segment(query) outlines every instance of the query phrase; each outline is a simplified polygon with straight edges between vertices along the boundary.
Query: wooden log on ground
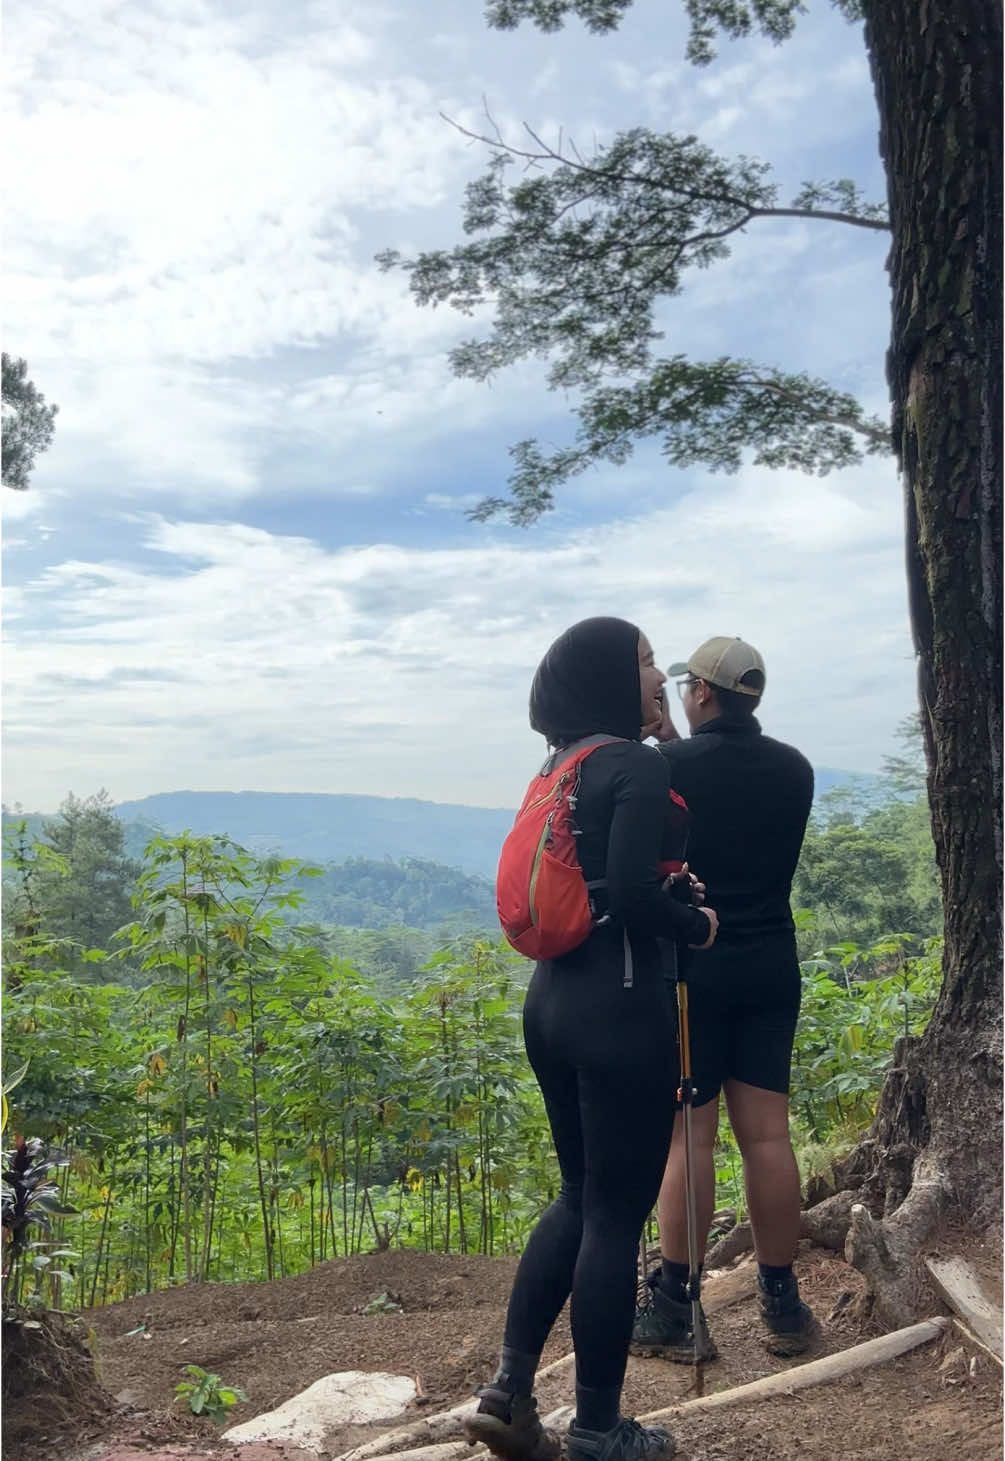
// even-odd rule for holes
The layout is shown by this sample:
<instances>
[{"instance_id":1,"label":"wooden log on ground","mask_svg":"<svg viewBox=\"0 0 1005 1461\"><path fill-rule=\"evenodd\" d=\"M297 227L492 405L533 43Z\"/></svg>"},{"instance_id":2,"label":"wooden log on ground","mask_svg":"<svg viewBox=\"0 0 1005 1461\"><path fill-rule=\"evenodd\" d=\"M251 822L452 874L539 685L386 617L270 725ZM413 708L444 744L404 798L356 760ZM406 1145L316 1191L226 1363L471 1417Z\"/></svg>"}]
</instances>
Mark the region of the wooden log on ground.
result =
<instances>
[{"instance_id":1,"label":"wooden log on ground","mask_svg":"<svg viewBox=\"0 0 1005 1461\"><path fill-rule=\"evenodd\" d=\"M484 1445L473 1445L464 1439L433 1444L401 1451L379 1453L375 1461L390 1461L391 1456L396 1461L452 1461L456 1457L464 1456L475 1461L489 1453ZM574 1406L563 1405L542 1417L542 1425L557 1429L568 1424L574 1414Z\"/></svg>"},{"instance_id":2,"label":"wooden log on ground","mask_svg":"<svg viewBox=\"0 0 1005 1461\"><path fill-rule=\"evenodd\" d=\"M788 1395L816 1385L840 1379L859 1370L889 1361L941 1336L949 1324L948 1319L940 1316L901 1329L846 1350L718 1393L684 1402L638 1417L645 1424L659 1423L703 1411L744 1404L782 1395Z\"/></svg>"},{"instance_id":3,"label":"wooden log on ground","mask_svg":"<svg viewBox=\"0 0 1005 1461\"><path fill-rule=\"evenodd\" d=\"M339 1456L335 1461L366 1461L370 1458L408 1447L414 1442L442 1441L460 1436L463 1418L474 1412L478 1401L471 1399L447 1410L422 1417L407 1424L385 1432L353 1448Z\"/></svg>"},{"instance_id":4,"label":"wooden log on ground","mask_svg":"<svg viewBox=\"0 0 1005 1461\"><path fill-rule=\"evenodd\" d=\"M472 1446L466 1439L450 1440L395 1452L378 1453L380 1457L393 1455L400 1461L449 1461L462 1455L473 1458L478 1458L487 1454L486 1447L480 1445Z\"/></svg>"},{"instance_id":5,"label":"wooden log on ground","mask_svg":"<svg viewBox=\"0 0 1005 1461\"><path fill-rule=\"evenodd\" d=\"M995 1304L984 1289L980 1277L971 1264L959 1257L943 1258L927 1258L926 1267L935 1290L973 1334L983 1347L991 1351L999 1364L1003 1364L1003 1316L1001 1307Z\"/></svg>"},{"instance_id":6,"label":"wooden log on ground","mask_svg":"<svg viewBox=\"0 0 1005 1461\"><path fill-rule=\"evenodd\" d=\"M368 1461L393 1453L411 1458L415 1450L432 1450L434 1445L447 1442L461 1436L464 1419L475 1411L478 1400L470 1399L447 1410L423 1417L375 1437L353 1448L339 1456L335 1461ZM575 1355L571 1353L542 1368L537 1375L537 1382L573 1367ZM450 1461L446 1456L429 1456L425 1461ZM461 1441L460 1446L470 1456L471 1452L466 1441Z\"/></svg>"}]
</instances>

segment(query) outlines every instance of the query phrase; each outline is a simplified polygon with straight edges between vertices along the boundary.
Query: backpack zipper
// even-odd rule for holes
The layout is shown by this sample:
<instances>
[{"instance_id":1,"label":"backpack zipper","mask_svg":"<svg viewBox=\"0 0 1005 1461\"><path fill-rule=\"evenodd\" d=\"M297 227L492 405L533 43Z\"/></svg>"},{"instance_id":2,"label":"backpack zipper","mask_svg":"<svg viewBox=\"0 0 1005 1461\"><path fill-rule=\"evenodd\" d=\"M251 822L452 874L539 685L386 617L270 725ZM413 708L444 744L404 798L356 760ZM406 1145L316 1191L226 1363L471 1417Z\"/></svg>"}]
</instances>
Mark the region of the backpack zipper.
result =
<instances>
[{"instance_id":1,"label":"backpack zipper","mask_svg":"<svg viewBox=\"0 0 1005 1461\"><path fill-rule=\"evenodd\" d=\"M548 817L545 822L532 865L529 889L529 908L532 924L536 928L538 921L535 900L536 887L546 844L550 838L552 824L555 814L554 810Z\"/></svg>"},{"instance_id":2,"label":"backpack zipper","mask_svg":"<svg viewBox=\"0 0 1005 1461\"><path fill-rule=\"evenodd\" d=\"M523 811L522 816L553 799L557 802L561 800L563 784L568 780L571 773L567 771L563 773L552 789L547 793L528 805Z\"/></svg>"}]
</instances>

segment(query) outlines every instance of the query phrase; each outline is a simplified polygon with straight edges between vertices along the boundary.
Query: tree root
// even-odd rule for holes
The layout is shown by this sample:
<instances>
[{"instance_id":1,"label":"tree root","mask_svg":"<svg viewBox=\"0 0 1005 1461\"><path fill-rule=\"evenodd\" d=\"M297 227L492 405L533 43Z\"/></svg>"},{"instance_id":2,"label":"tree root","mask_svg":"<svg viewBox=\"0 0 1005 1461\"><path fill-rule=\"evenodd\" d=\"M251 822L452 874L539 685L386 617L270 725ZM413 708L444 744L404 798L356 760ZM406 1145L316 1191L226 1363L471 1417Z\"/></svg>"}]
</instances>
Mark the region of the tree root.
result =
<instances>
[{"instance_id":1,"label":"tree root","mask_svg":"<svg viewBox=\"0 0 1005 1461\"><path fill-rule=\"evenodd\" d=\"M850 1226L845 1245L845 1258L865 1276L868 1286L867 1302L881 1322L899 1328L916 1321L931 1304L931 1296L920 1261L923 1249L949 1205L949 1193L941 1171L921 1156L915 1164L911 1186L902 1204L880 1222L874 1219L866 1207L858 1202L852 1206Z\"/></svg>"},{"instance_id":2,"label":"tree root","mask_svg":"<svg viewBox=\"0 0 1005 1461\"><path fill-rule=\"evenodd\" d=\"M753 1234L749 1222L741 1222L716 1243L708 1252L704 1266L709 1269L721 1268L731 1263L737 1258L752 1250L754 1246Z\"/></svg>"},{"instance_id":3,"label":"tree root","mask_svg":"<svg viewBox=\"0 0 1005 1461\"><path fill-rule=\"evenodd\" d=\"M819 1246L838 1252L843 1251L850 1223L854 1192L841 1191L804 1210L801 1215L800 1237L809 1239ZM705 1265L708 1270L721 1268L754 1249L754 1239L750 1222L741 1222L709 1250Z\"/></svg>"},{"instance_id":4,"label":"tree root","mask_svg":"<svg viewBox=\"0 0 1005 1461\"><path fill-rule=\"evenodd\" d=\"M851 1220L851 1214L854 1201L854 1193L850 1191L841 1191L827 1198L802 1212L800 1231L801 1236L809 1239L819 1246L838 1252L843 1252Z\"/></svg>"}]
</instances>

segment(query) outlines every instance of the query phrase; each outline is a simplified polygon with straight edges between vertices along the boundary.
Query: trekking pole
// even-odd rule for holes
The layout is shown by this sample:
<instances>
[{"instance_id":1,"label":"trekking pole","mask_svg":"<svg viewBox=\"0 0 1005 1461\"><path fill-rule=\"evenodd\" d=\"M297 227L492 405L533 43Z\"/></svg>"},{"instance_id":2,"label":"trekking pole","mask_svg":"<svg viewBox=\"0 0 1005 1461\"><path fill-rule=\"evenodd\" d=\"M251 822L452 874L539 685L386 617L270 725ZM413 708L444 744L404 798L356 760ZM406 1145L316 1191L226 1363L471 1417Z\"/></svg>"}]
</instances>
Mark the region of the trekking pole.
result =
<instances>
[{"instance_id":1,"label":"trekking pole","mask_svg":"<svg viewBox=\"0 0 1005 1461\"><path fill-rule=\"evenodd\" d=\"M681 1078L678 1096L683 1116L685 1155L685 1190L688 1260L688 1293L691 1305L692 1331L695 1349L694 1370L694 1381L696 1396L703 1396L704 1323L700 1303L700 1266L698 1254L696 1199L694 1180L692 1114L695 1091L692 1079L687 983L678 970L677 997Z\"/></svg>"}]
</instances>

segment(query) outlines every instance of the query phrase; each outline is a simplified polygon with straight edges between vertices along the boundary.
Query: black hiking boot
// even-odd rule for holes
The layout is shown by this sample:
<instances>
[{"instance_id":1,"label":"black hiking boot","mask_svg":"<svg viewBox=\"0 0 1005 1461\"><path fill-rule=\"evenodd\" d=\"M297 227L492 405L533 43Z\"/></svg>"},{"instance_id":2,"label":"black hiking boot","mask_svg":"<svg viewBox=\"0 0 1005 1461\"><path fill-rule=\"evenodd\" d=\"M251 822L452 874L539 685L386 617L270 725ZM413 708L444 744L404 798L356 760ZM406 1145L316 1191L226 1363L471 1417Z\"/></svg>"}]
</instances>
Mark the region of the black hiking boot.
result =
<instances>
[{"instance_id":1,"label":"black hiking boot","mask_svg":"<svg viewBox=\"0 0 1005 1461\"><path fill-rule=\"evenodd\" d=\"M462 1427L469 1444L484 1443L491 1452L505 1461L557 1461L562 1445L557 1431L544 1428L537 1413L537 1402L533 1396L516 1394L493 1385L481 1385L476 1392L479 1405L476 1413L466 1418Z\"/></svg>"},{"instance_id":2,"label":"black hiking boot","mask_svg":"<svg viewBox=\"0 0 1005 1461\"><path fill-rule=\"evenodd\" d=\"M661 1357L675 1363L690 1364L715 1360L718 1356L717 1348L709 1333L704 1313L699 1303L700 1322L697 1343L693 1328L691 1302L674 1300L661 1285L659 1272L648 1276L635 1317L630 1350L633 1355Z\"/></svg>"},{"instance_id":3,"label":"black hiking boot","mask_svg":"<svg viewBox=\"0 0 1005 1461\"><path fill-rule=\"evenodd\" d=\"M796 1277L778 1280L766 1280L759 1275L760 1305L761 1317L769 1332L764 1342L769 1352L780 1357L791 1357L805 1353L819 1329L811 1308L800 1299Z\"/></svg>"},{"instance_id":4,"label":"black hiking boot","mask_svg":"<svg viewBox=\"0 0 1005 1461\"><path fill-rule=\"evenodd\" d=\"M661 1428L645 1428L635 1420L622 1418L610 1431L600 1432L579 1428L574 1421L568 1428L567 1451L570 1461L667 1461L675 1454L676 1444L669 1432Z\"/></svg>"}]
</instances>

